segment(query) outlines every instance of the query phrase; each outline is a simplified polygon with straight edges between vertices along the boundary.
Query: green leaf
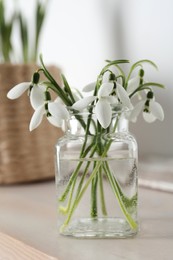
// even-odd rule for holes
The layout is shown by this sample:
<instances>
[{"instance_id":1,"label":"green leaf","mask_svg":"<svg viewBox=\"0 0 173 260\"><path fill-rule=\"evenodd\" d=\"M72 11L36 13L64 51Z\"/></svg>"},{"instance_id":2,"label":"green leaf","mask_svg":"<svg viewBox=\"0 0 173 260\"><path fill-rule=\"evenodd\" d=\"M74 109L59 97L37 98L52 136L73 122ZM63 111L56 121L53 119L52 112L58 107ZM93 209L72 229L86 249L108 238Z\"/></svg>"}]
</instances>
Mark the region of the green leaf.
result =
<instances>
[{"instance_id":1,"label":"green leaf","mask_svg":"<svg viewBox=\"0 0 173 260\"><path fill-rule=\"evenodd\" d=\"M40 61L42 66L42 70L47 79L51 82L52 85L50 87L53 91L57 93L62 100L67 106L71 106L72 104L71 99L70 101L66 94L56 81L53 77L49 72L46 67L43 61L42 55L40 55Z\"/></svg>"},{"instance_id":2,"label":"green leaf","mask_svg":"<svg viewBox=\"0 0 173 260\"><path fill-rule=\"evenodd\" d=\"M70 97L72 102L75 103L75 99L74 98L70 87L64 75L62 73L61 75L64 85L66 91Z\"/></svg>"},{"instance_id":3,"label":"green leaf","mask_svg":"<svg viewBox=\"0 0 173 260\"><path fill-rule=\"evenodd\" d=\"M132 65L129 73L126 80L126 85L128 83L128 79L129 80L132 73L136 68L140 66L141 68L142 66L143 65L141 64L146 63L152 66L156 69L158 70L158 68L156 64L152 61L147 59L143 59L145 60L140 60L136 62Z\"/></svg>"},{"instance_id":4,"label":"green leaf","mask_svg":"<svg viewBox=\"0 0 173 260\"><path fill-rule=\"evenodd\" d=\"M20 28L21 41L22 45L23 59L24 63L27 63L28 61L28 32L26 20L25 21L21 14L18 15L18 16Z\"/></svg>"},{"instance_id":5,"label":"green leaf","mask_svg":"<svg viewBox=\"0 0 173 260\"><path fill-rule=\"evenodd\" d=\"M35 63L36 62L38 53L38 49L40 36L43 24L45 18L46 10L46 6L48 6L41 3L41 2L37 0L36 9L35 26L36 30L35 28L35 42L33 47L34 47L33 55L32 59Z\"/></svg>"},{"instance_id":6,"label":"green leaf","mask_svg":"<svg viewBox=\"0 0 173 260\"><path fill-rule=\"evenodd\" d=\"M161 88L165 88L166 87L162 84L153 82L147 82L149 83L145 83L139 86L141 88L139 89L144 89L146 87L153 86Z\"/></svg>"},{"instance_id":7,"label":"green leaf","mask_svg":"<svg viewBox=\"0 0 173 260\"><path fill-rule=\"evenodd\" d=\"M129 60L115 60L113 61L105 60L109 63L101 70L100 75L102 75L107 71L109 67L114 66L118 68L119 71L120 69L121 74L124 75L124 73L122 69L118 66L118 64L129 63Z\"/></svg>"},{"instance_id":8,"label":"green leaf","mask_svg":"<svg viewBox=\"0 0 173 260\"><path fill-rule=\"evenodd\" d=\"M162 84L157 83L153 82L147 82L149 83L145 83L139 86L134 92L129 95L129 98L131 98L135 93L146 89L150 90L150 86L151 88L152 86L162 88L162 89L166 87Z\"/></svg>"},{"instance_id":9,"label":"green leaf","mask_svg":"<svg viewBox=\"0 0 173 260\"><path fill-rule=\"evenodd\" d=\"M109 61L111 60L107 60L105 61L109 63L101 70L101 71L97 79L97 84L96 89L94 94L95 96L97 92L100 85L100 83L102 80L102 78L105 72L106 73L108 71L111 66L115 66L118 70L120 74L121 76L122 74L123 87L125 83L125 74L124 72L119 65L120 64L129 63L129 60L117 60Z\"/></svg>"},{"instance_id":10,"label":"green leaf","mask_svg":"<svg viewBox=\"0 0 173 260\"><path fill-rule=\"evenodd\" d=\"M151 65L156 69L158 69L157 65L152 61L147 59L143 59L145 60L140 60L135 63L132 65L132 69L134 69L138 66L140 66L144 63L147 63Z\"/></svg>"},{"instance_id":11,"label":"green leaf","mask_svg":"<svg viewBox=\"0 0 173 260\"><path fill-rule=\"evenodd\" d=\"M13 16L9 22L6 22L5 15L5 10L4 1L1 0L0 3L0 51L3 61L10 61L10 54L12 50L11 37L13 21Z\"/></svg>"}]
</instances>

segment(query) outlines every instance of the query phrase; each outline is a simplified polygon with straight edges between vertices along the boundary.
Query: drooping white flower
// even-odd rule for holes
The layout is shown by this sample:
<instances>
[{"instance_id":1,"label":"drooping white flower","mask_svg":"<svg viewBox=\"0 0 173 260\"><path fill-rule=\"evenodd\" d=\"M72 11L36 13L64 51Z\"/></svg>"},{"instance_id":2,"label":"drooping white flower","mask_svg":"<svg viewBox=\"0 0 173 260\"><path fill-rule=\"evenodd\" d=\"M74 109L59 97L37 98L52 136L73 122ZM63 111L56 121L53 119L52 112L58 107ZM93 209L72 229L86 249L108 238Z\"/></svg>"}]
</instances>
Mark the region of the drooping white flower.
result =
<instances>
[{"instance_id":1,"label":"drooping white flower","mask_svg":"<svg viewBox=\"0 0 173 260\"><path fill-rule=\"evenodd\" d=\"M30 92L30 100L31 106L35 109L39 107L39 106L43 104L45 98L44 93L46 89L46 86L43 84L34 84L31 82L25 82L18 84L11 89L7 94L7 97L10 99L16 99L18 98L26 91L31 87Z\"/></svg>"},{"instance_id":2,"label":"drooping white flower","mask_svg":"<svg viewBox=\"0 0 173 260\"><path fill-rule=\"evenodd\" d=\"M165 120L164 119L164 113L163 109L159 103L152 99L152 100L149 101L149 107L145 105L146 103L146 101L144 100L139 101L135 106L128 118L130 121L135 122L136 122L138 116L143 109L143 117L146 122L151 123L155 121L157 119L161 121Z\"/></svg>"},{"instance_id":3,"label":"drooping white flower","mask_svg":"<svg viewBox=\"0 0 173 260\"><path fill-rule=\"evenodd\" d=\"M30 122L29 129L31 131L38 127L41 123L44 115L46 115L47 118L50 123L57 127L62 127L63 120L67 119L68 117L68 112L64 105L63 105L58 102L47 101L38 107L37 108L34 113L32 117Z\"/></svg>"},{"instance_id":4,"label":"drooping white flower","mask_svg":"<svg viewBox=\"0 0 173 260\"><path fill-rule=\"evenodd\" d=\"M144 111L143 114L143 116L145 120L146 121L150 123L154 122L157 119L161 121L165 120L164 119L164 112L162 107L159 103L154 101L155 100L151 100L150 102L149 109L149 113Z\"/></svg>"},{"instance_id":5,"label":"drooping white flower","mask_svg":"<svg viewBox=\"0 0 173 260\"><path fill-rule=\"evenodd\" d=\"M53 125L57 127L62 127L63 123L64 120L68 118L69 114L67 110L59 97L54 100L54 102L47 100L49 101L42 100L42 104L36 108L31 120L29 129L31 131L38 127L40 124L42 120L44 115L46 115L48 121ZM40 100L41 102L41 99Z\"/></svg>"},{"instance_id":6,"label":"drooping white flower","mask_svg":"<svg viewBox=\"0 0 173 260\"><path fill-rule=\"evenodd\" d=\"M35 111L31 119L29 127L30 131L31 131L38 127L40 124L42 120L45 114L47 118L50 123L57 127L61 127L64 119L67 119L68 115L68 114L67 110L62 102L62 101L58 96L52 103L50 94L45 85L39 85L38 86L34 86L32 91L30 95L30 99L32 107L36 110Z\"/></svg>"},{"instance_id":7,"label":"drooping white flower","mask_svg":"<svg viewBox=\"0 0 173 260\"><path fill-rule=\"evenodd\" d=\"M119 99L123 106L132 109L132 105L129 98L128 94L124 88L118 83L116 83L116 94L118 95L111 95L113 91L114 85L111 81L107 83L103 83L100 87L98 91L97 96L92 96L86 97L80 100L79 100L73 104L72 108L80 111L84 109L94 101L96 101L95 107L95 111L96 117L99 122L102 126L103 128L107 128L110 124L112 116L112 110L111 105L117 105L119 101L117 100ZM95 87L95 83L88 84L85 90L90 91Z\"/></svg>"},{"instance_id":8,"label":"drooping white flower","mask_svg":"<svg viewBox=\"0 0 173 260\"><path fill-rule=\"evenodd\" d=\"M96 117L99 122L104 129L105 127L105 129L110 125L112 116L112 111L111 106L112 102L117 102L117 101L116 97L113 101L113 99L110 99L110 95L112 92L114 86L113 83L103 83L99 89L98 94L98 102L96 103L95 110Z\"/></svg>"},{"instance_id":9,"label":"drooping white flower","mask_svg":"<svg viewBox=\"0 0 173 260\"><path fill-rule=\"evenodd\" d=\"M114 84L112 83L103 83L100 88L98 92L98 99L99 99L96 105L95 110L96 116L103 128L107 128L110 125L112 116L112 106L110 105L117 105L118 103L118 99L119 99L123 106L128 108L131 109L133 107L131 103L128 95L126 91L123 87L123 86L118 83L116 83L116 92L117 96L111 95L110 94L112 93L114 86Z\"/></svg>"}]
</instances>

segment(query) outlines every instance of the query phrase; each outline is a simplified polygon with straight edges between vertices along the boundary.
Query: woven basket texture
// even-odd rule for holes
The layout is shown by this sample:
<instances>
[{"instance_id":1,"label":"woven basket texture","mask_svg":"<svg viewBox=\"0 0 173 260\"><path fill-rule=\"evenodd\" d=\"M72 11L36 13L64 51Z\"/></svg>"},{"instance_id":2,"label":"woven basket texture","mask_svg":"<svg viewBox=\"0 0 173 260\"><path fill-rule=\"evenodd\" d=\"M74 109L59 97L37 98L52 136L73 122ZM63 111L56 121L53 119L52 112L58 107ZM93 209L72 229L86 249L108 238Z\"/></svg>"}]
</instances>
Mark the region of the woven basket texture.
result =
<instances>
[{"instance_id":1,"label":"woven basket texture","mask_svg":"<svg viewBox=\"0 0 173 260\"><path fill-rule=\"evenodd\" d=\"M9 184L31 182L49 179L54 177L54 146L57 140L62 134L61 130L49 124L45 117L42 124L36 129L31 132L29 130L29 123L34 111L30 104L28 97L26 93L16 100L9 100L7 97L7 92L18 83L31 81L31 76L38 66L30 64L25 65L0 64L0 184ZM47 69L51 72L58 82L60 82L60 73L57 67L51 66Z\"/></svg>"}]
</instances>

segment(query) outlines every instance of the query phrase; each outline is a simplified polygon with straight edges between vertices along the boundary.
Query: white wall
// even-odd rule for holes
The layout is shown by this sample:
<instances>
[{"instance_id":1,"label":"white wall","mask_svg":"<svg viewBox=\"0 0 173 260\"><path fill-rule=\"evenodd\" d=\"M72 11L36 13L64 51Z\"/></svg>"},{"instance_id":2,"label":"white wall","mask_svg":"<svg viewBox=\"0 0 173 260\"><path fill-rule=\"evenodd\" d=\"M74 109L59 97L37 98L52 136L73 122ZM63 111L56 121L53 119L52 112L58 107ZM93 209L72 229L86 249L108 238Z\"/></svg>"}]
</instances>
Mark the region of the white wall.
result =
<instances>
[{"instance_id":1,"label":"white wall","mask_svg":"<svg viewBox=\"0 0 173 260\"><path fill-rule=\"evenodd\" d=\"M49 0L49 5L46 23L44 32L42 36L41 53L42 51L46 63L53 63L59 65L65 73L70 83L74 86L81 88L88 82L93 81L103 65L105 59L111 59L126 58L134 61L145 58L150 59L156 62L161 70L157 73L148 69L149 74L153 80L163 83L167 86L166 91L160 90L157 95L158 100L162 103L166 114L164 123L157 122L151 125L146 124L141 120L134 126L132 126L132 130L137 137L141 154L148 154L173 155L173 112L173 66L172 62L173 58L173 0L117 0L65 0L61 1L55 0ZM32 6L35 0L26 1L18 0L21 4L26 14L32 22Z\"/></svg>"}]
</instances>

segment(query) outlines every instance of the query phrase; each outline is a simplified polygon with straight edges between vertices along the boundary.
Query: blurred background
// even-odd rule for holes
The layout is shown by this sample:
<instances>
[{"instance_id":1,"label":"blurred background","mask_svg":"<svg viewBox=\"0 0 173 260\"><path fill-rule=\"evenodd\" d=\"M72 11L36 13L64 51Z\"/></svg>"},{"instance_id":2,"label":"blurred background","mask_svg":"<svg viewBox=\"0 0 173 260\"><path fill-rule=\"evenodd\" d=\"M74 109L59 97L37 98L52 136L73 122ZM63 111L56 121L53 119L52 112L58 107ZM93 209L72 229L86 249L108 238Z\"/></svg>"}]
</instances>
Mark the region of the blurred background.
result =
<instances>
[{"instance_id":1,"label":"blurred background","mask_svg":"<svg viewBox=\"0 0 173 260\"><path fill-rule=\"evenodd\" d=\"M80 89L86 84L95 80L97 75L104 64L104 59L128 59L132 62L141 59L152 59L158 66L160 71L154 71L151 67L146 68L150 80L164 84L167 90L157 90L156 98L163 106L165 113L165 119L163 123L158 121L152 124L147 124L140 118L137 124L131 124L130 129L135 135L139 144L140 158L166 158L165 166L169 162L171 167L173 164L173 139L172 135L173 131L173 66L172 62L173 58L173 0L132 0L128 1L122 0L72 0L74 1L66 0L61 1L53 0L47 1L46 16L41 34L40 46L39 50L43 55L46 64L57 64L65 74L70 84ZM5 0L8 7L8 14L9 18L15 5L18 5L28 20L32 27L35 0L26 1L20 0ZM17 28L12 37L15 43L16 52L21 48L18 39ZM18 62L19 57L17 54L13 61Z\"/></svg>"}]
</instances>

